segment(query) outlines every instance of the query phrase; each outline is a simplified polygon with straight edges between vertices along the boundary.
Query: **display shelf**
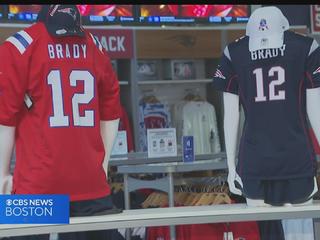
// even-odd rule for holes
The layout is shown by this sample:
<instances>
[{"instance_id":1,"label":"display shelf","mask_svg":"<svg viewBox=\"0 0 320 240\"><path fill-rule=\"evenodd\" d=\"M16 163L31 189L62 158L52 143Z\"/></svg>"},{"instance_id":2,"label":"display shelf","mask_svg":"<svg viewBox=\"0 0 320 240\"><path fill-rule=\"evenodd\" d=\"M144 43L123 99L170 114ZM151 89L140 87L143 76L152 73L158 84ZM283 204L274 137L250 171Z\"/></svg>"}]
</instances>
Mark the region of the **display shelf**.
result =
<instances>
[{"instance_id":1,"label":"display shelf","mask_svg":"<svg viewBox=\"0 0 320 240\"><path fill-rule=\"evenodd\" d=\"M206 83L211 83L212 81L212 79L191 79L189 80L144 80L138 81L138 85L144 85L161 84L189 84Z\"/></svg>"},{"instance_id":2,"label":"display shelf","mask_svg":"<svg viewBox=\"0 0 320 240\"><path fill-rule=\"evenodd\" d=\"M145 152L134 152L123 155L112 155L109 161L110 166L115 166L128 165L126 166L141 164L162 163L174 163L183 162L182 158L182 154L174 157L168 157L148 158L147 153ZM224 152L219 152L221 153L213 154L205 154L195 155L195 162L209 160L222 159L226 159L226 153ZM225 166L226 168L226 165L222 165Z\"/></svg>"},{"instance_id":3,"label":"display shelf","mask_svg":"<svg viewBox=\"0 0 320 240\"><path fill-rule=\"evenodd\" d=\"M70 218L70 224L9 224L0 224L0 237L31 235L51 233L71 232L112 229L123 228L132 228L137 227L178 225L187 224L196 224L213 223L230 222L253 221L304 218L320 218L320 205L318 201L313 204L308 206L276 207L251 207L244 204L234 204L210 206L177 207L169 208L142 209L134 210L126 210L119 214L114 214L101 216L79 217L74 217Z\"/></svg>"},{"instance_id":4,"label":"display shelf","mask_svg":"<svg viewBox=\"0 0 320 240\"><path fill-rule=\"evenodd\" d=\"M186 162L174 162L146 164L132 165L126 165L118 166L118 173L123 174L124 193L124 197L125 209L130 209L130 192L140 189L149 188L153 189L157 189L168 193L169 202L169 207L174 207L174 173L183 173L197 171L217 170L226 169L227 167L226 159L219 156L215 154L213 159L207 160L197 161L185 163ZM135 174L138 173L148 174L153 173L159 173L163 174L163 177L152 180L141 180L130 177L130 174ZM171 239L175 239L175 230L173 226L170 226L170 233ZM127 231L126 235L126 239L129 240L131 239L129 232ZM178 156L178 157L182 158L182 156Z\"/></svg>"},{"instance_id":5,"label":"display shelf","mask_svg":"<svg viewBox=\"0 0 320 240\"><path fill-rule=\"evenodd\" d=\"M157 163L130 165L118 166L118 172L122 174L126 174L149 173L173 173L190 172L195 171L218 170L222 170L227 168L227 163L225 158L221 158L217 159L213 159L207 160L202 160L188 163L182 162Z\"/></svg>"}]
</instances>

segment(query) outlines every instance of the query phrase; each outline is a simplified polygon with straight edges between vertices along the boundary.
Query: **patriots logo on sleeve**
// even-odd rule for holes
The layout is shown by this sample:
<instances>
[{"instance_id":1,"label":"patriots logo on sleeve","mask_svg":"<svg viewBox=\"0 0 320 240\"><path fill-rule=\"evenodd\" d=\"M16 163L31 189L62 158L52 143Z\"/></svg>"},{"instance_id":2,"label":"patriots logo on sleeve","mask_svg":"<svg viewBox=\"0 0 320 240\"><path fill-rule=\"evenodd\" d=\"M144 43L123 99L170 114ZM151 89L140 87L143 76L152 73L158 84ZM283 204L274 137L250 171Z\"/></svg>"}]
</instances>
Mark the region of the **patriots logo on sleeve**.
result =
<instances>
[{"instance_id":1,"label":"patriots logo on sleeve","mask_svg":"<svg viewBox=\"0 0 320 240\"><path fill-rule=\"evenodd\" d=\"M314 76L315 74L320 73L320 67L319 67L313 72Z\"/></svg>"},{"instance_id":2,"label":"patriots logo on sleeve","mask_svg":"<svg viewBox=\"0 0 320 240\"><path fill-rule=\"evenodd\" d=\"M226 78L219 69L217 69L214 75L214 77L225 79L226 79Z\"/></svg>"}]
</instances>

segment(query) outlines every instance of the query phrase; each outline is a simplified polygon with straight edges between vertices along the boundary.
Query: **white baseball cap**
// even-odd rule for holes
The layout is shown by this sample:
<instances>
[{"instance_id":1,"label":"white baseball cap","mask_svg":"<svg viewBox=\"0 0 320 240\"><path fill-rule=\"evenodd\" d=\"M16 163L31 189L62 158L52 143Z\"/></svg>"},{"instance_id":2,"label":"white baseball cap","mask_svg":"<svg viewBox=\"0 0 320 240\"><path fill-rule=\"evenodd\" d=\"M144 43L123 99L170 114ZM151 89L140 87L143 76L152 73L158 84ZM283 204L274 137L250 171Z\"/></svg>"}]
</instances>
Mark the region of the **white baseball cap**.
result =
<instances>
[{"instance_id":1,"label":"white baseball cap","mask_svg":"<svg viewBox=\"0 0 320 240\"><path fill-rule=\"evenodd\" d=\"M246 35L249 36L249 51L255 51L259 49L276 48L280 48L283 44L283 32L289 29L289 23L287 19L283 14L279 8L272 6L262 7L255 10L251 15L248 21L246 28Z\"/></svg>"}]
</instances>

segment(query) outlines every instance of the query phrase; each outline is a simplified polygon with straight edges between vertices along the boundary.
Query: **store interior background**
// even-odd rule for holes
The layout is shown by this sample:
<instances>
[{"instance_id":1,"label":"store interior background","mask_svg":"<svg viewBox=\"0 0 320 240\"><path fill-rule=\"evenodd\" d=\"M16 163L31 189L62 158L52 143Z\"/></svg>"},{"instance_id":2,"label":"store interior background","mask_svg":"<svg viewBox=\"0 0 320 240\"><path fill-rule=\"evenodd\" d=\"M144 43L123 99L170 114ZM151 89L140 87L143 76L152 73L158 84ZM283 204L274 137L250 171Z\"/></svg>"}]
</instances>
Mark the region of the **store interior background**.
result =
<instances>
[{"instance_id":1,"label":"store interior background","mask_svg":"<svg viewBox=\"0 0 320 240\"><path fill-rule=\"evenodd\" d=\"M214 107L217 120L217 126L219 138L214 140L219 142L222 152L224 152L223 116L222 95L213 89L211 84L213 75L223 50L227 44L244 35L246 23L238 23L234 22L221 24L211 23L197 25L189 24L171 24L165 27L153 24L135 24L115 25L97 24L86 27L95 31L108 30L112 34L114 30L117 36L122 34L128 38L130 52L124 53L120 51L110 54L114 68L120 82L121 102L127 114L132 135L132 147L129 154L133 160L141 158L141 162L148 163L146 151L142 145L140 124L141 126L141 119L139 115L142 98L153 96L161 103L167 106L171 119L169 123L170 127L176 127L175 105L182 101L188 94L198 95L200 99L209 103ZM320 43L320 35L310 33L310 5L272 5L279 7L288 19L292 29L313 37ZM5 14L0 21L0 43L4 42L6 38L18 31L30 25L30 21L23 21L15 19L8 20ZM173 62L179 63L187 62L192 63L193 73L186 79L173 77ZM182 179L200 177L214 177L217 173L212 170L205 171L176 174L176 178ZM115 188L122 185L122 178L118 174L115 166L110 180L114 183ZM182 133L179 125L177 129L178 155L181 154L181 140ZM151 68L145 75L137 69L145 63ZM250 13L257 8L266 5L247 5ZM136 174L136 177L146 178L146 174ZM221 151L200 153L210 155ZM316 234L320 235L319 227L315 227ZM241 123L245 119L242 114ZM179 161L183 161L180 156Z\"/></svg>"},{"instance_id":2,"label":"store interior background","mask_svg":"<svg viewBox=\"0 0 320 240\"><path fill-rule=\"evenodd\" d=\"M89 28L129 30L131 35L130 54L110 54L116 72L121 86L121 101L128 115L133 137L134 152L146 151L140 146L141 138L139 132L139 104L144 96L154 95L160 102L168 105L171 113L171 126L175 127L174 105L183 99L189 92L196 94L214 106L216 112L220 143L222 151L224 150L224 140L222 128L222 121L223 111L221 101L221 95L212 89L211 80L220 57L225 46L232 41L244 35L246 23L225 23L221 24L208 22L199 25L191 24L170 24L165 27L154 24L139 24L134 23L121 25L103 24L95 24L87 27ZM308 34L310 27L310 5L274 5L280 8L288 19L293 29L300 32ZM15 17L8 20L4 14L0 26L0 43L12 34L29 25L31 21L19 20ZM172 75L173 70L171 65L173 61L192 62L195 72L192 76L185 79L181 78L175 80ZM142 75L137 69L144 63L154 68L148 74ZM256 8L265 5L248 5L248 15ZM318 35L312 35L318 40ZM177 142L180 143L180 137Z\"/></svg>"}]
</instances>

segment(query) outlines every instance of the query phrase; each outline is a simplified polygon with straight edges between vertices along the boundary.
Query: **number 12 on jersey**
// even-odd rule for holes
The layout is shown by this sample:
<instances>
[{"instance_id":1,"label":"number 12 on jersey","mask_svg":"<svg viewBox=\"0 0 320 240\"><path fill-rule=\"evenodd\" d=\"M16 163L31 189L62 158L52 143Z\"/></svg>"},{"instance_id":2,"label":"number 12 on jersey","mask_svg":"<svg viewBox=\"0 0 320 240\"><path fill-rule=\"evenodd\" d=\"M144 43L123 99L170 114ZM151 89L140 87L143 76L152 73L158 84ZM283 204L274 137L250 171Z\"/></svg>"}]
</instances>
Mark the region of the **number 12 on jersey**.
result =
<instances>
[{"instance_id":1,"label":"number 12 on jersey","mask_svg":"<svg viewBox=\"0 0 320 240\"><path fill-rule=\"evenodd\" d=\"M75 93L72 98L72 104L73 126L81 126L90 127L94 126L94 110L84 110L84 116L80 116L79 111L79 104L89 104L94 97L94 78L90 72L85 70L72 70L69 76L69 82L71 87L76 87L78 81L83 81L84 85L84 93ZM69 116L66 116L64 110L63 93L60 70L51 70L47 77L47 83L51 86L52 92L52 97L53 115L49 117L50 127L64 127L69 126Z\"/></svg>"},{"instance_id":2,"label":"number 12 on jersey","mask_svg":"<svg viewBox=\"0 0 320 240\"><path fill-rule=\"evenodd\" d=\"M268 100L266 95L265 97L264 87L263 70L262 68L257 68L253 70L253 74L255 75L257 93L255 98L255 102L263 102L269 100L269 101L278 100L285 100L285 90L280 90L276 93L275 87L278 86L282 85L285 81L285 71L282 67L278 66L274 66L269 69L268 73L268 77L272 77L277 76L277 79L270 81L269 86L269 96Z\"/></svg>"}]
</instances>

